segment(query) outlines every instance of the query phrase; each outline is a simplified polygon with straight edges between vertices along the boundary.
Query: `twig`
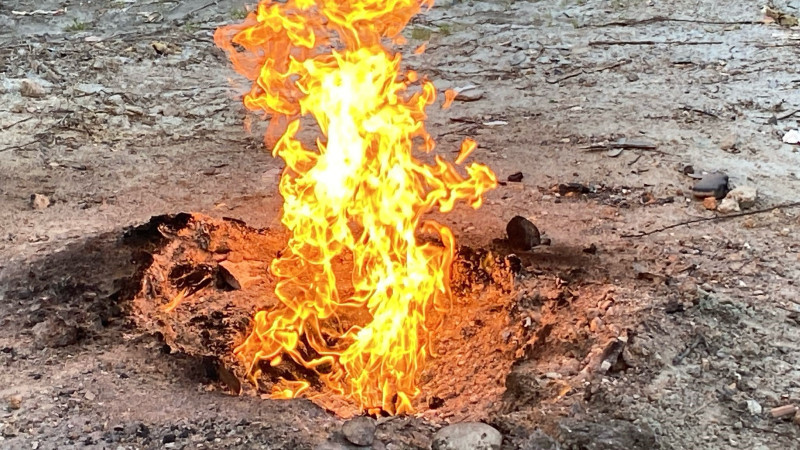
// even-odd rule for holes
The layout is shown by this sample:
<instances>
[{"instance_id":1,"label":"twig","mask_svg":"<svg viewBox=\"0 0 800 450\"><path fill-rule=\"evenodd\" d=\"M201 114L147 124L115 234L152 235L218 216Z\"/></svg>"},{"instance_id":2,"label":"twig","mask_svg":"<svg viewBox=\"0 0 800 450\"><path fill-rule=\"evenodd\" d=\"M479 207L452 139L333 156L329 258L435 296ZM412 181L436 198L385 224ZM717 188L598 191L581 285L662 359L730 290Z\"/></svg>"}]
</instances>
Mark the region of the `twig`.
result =
<instances>
[{"instance_id":1,"label":"twig","mask_svg":"<svg viewBox=\"0 0 800 450\"><path fill-rule=\"evenodd\" d=\"M621 21L611 22L603 24L593 25L587 25L584 27L600 28L618 26L624 27L629 26L643 25L661 22L672 22L691 23L713 25L760 25L763 23L759 21L712 21L697 19L691 19L671 18L663 16L655 16L655 17L639 20L634 19Z\"/></svg>"},{"instance_id":2,"label":"twig","mask_svg":"<svg viewBox=\"0 0 800 450\"><path fill-rule=\"evenodd\" d=\"M748 429L765 432L770 433L791 439L795 439L795 436L792 434L778 431L760 427L754 426L744 423L743 422L743 427Z\"/></svg>"},{"instance_id":3,"label":"twig","mask_svg":"<svg viewBox=\"0 0 800 450\"><path fill-rule=\"evenodd\" d=\"M31 141L24 144L10 146L0 149L0 153L6 151L22 149L39 142L39 139L35 139Z\"/></svg>"},{"instance_id":4,"label":"twig","mask_svg":"<svg viewBox=\"0 0 800 450\"><path fill-rule=\"evenodd\" d=\"M789 111L780 115L777 115L776 118L778 120L783 120L793 116L794 115L798 113L800 113L800 110L792 110L794 111Z\"/></svg>"},{"instance_id":5,"label":"twig","mask_svg":"<svg viewBox=\"0 0 800 450\"><path fill-rule=\"evenodd\" d=\"M672 361L673 365L677 365L681 363L691 352L701 344L708 349L708 346L705 338L702 334L698 333L690 344L686 349L679 354L674 357Z\"/></svg>"},{"instance_id":6,"label":"twig","mask_svg":"<svg viewBox=\"0 0 800 450\"><path fill-rule=\"evenodd\" d=\"M555 79L546 79L546 82L550 84L557 84L568 79L584 74L590 74L607 70L615 68L623 65L628 63L630 61L624 60L626 61L620 61L611 65L593 69L591 70L581 69L571 73Z\"/></svg>"},{"instance_id":7,"label":"twig","mask_svg":"<svg viewBox=\"0 0 800 450\"><path fill-rule=\"evenodd\" d=\"M620 236L623 238L635 238L647 236L675 228L703 222L720 221L741 217L765 213L779 209L800 207L800 202L789 202L776 205L768 208L738 213L729 215L695 219L677 223L647 231L643 231L636 234L624 234Z\"/></svg>"},{"instance_id":8,"label":"twig","mask_svg":"<svg viewBox=\"0 0 800 450\"><path fill-rule=\"evenodd\" d=\"M0 127L0 130L4 131L9 129L19 124L29 121L29 120L33 119L33 115L29 117L25 118L18 121L2 127Z\"/></svg>"},{"instance_id":9,"label":"twig","mask_svg":"<svg viewBox=\"0 0 800 450\"><path fill-rule=\"evenodd\" d=\"M711 112L688 106L682 106L681 110L689 112L694 112L700 114L706 115L714 118L719 119L719 116Z\"/></svg>"},{"instance_id":10,"label":"twig","mask_svg":"<svg viewBox=\"0 0 800 450\"><path fill-rule=\"evenodd\" d=\"M650 150L654 150L658 147L654 144L642 142L633 141L631 142L615 142L604 144L591 144L580 148L589 151L599 150L618 149L629 149Z\"/></svg>"},{"instance_id":11,"label":"twig","mask_svg":"<svg viewBox=\"0 0 800 450\"><path fill-rule=\"evenodd\" d=\"M655 41L651 40L633 41L607 41L601 40L599 41L593 41L589 42L588 46L607 46L618 45L622 46L629 45L719 45L724 43L720 41Z\"/></svg>"},{"instance_id":12,"label":"twig","mask_svg":"<svg viewBox=\"0 0 800 450\"><path fill-rule=\"evenodd\" d=\"M635 163L639 161L639 160L642 156L642 153L639 153L636 157L636 158L629 162L627 165L630 166L634 165Z\"/></svg>"}]
</instances>

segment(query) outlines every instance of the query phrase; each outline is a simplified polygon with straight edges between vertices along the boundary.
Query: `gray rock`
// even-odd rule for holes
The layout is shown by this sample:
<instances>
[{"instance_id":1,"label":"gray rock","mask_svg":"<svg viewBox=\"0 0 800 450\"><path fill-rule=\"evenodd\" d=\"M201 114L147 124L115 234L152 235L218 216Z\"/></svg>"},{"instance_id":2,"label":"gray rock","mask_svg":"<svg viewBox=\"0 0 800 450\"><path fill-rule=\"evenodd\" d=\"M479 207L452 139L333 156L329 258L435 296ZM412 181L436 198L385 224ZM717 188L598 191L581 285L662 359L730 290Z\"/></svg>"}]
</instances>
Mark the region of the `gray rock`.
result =
<instances>
[{"instance_id":1,"label":"gray rock","mask_svg":"<svg viewBox=\"0 0 800 450\"><path fill-rule=\"evenodd\" d=\"M470 89L466 89L457 93L455 100L466 102L470 102L479 100L483 98L484 92L479 89L472 88Z\"/></svg>"},{"instance_id":2,"label":"gray rock","mask_svg":"<svg viewBox=\"0 0 800 450\"><path fill-rule=\"evenodd\" d=\"M528 250L541 244L541 238L540 233L536 226L527 219L521 216L516 216L508 222L506 229L509 244L516 249L524 250Z\"/></svg>"},{"instance_id":3,"label":"gray rock","mask_svg":"<svg viewBox=\"0 0 800 450\"><path fill-rule=\"evenodd\" d=\"M559 439L565 448L579 448L585 450L650 450L656 448L656 440L655 435L651 428L645 424L636 424L621 420L614 420L598 423L569 419L565 419L559 425L560 430Z\"/></svg>"},{"instance_id":4,"label":"gray rock","mask_svg":"<svg viewBox=\"0 0 800 450\"><path fill-rule=\"evenodd\" d=\"M20 95L27 97L36 98L43 97L46 93L45 88L39 83L33 80L27 79L23 79L20 85Z\"/></svg>"},{"instance_id":5,"label":"gray rock","mask_svg":"<svg viewBox=\"0 0 800 450\"><path fill-rule=\"evenodd\" d=\"M499 431L486 424L478 422L466 422L447 426L439 430L433 437L432 450L500 450L502 442L502 436Z\"/></svg>"},{"instance_id":6,"label":"gray rock","mask_svg":"<svg viewBox=\"0 0 800 450\"><path fill-rule=\"evenodd\" d=\"M343 424L342 431L344 437L350 442L356 445L363 446L368 446L373 444L376 427L374 420L370 417L362 416L351 419Z\"/></svg>"},{"instance_id":7,"label":"gray rock","mask_svg":"<svg viewBox=\"0 0 800 450\"><path fill-rule=\"evenodd\" d=\"M521 450L561 450L561 447L557 441L540 430L536 430L521 446Z\"/></svg>"},{"instance_id":8,"label":"gray rock","mask_svg":"<svg viewBox=\"0 0 800 450\"><path fill-rule=\"evenodd\" d=\"M692 189L694 196L701 198L712 197L712 196L718 199L723 199L728 192L728 176L722 173L711 173L702 177Z\"/></svg>"}]
</instances>

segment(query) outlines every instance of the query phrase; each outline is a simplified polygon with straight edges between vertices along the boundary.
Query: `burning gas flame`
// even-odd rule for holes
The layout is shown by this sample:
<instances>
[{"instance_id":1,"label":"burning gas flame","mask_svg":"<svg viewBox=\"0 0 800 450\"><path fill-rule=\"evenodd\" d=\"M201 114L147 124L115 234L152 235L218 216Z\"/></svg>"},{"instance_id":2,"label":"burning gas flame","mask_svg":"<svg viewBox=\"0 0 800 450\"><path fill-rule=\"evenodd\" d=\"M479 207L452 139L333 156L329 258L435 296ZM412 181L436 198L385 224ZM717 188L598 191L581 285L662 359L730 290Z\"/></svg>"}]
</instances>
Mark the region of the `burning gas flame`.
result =
<instances>
[{"instance_id":1,"label":"burning gas flame","mask_svg":"<svg viewBox=\"0 0 800 450\"><path fill-rule=\"evenodd\" d=\"M271 117L267 142L274 143L273 154L286 161L279 188L284 200L282 222L292 233L287 250L272 262L271 271L278 281L275 293L281 306L255 314L251 335L234 350L257 379L262 361L277 366L285 357L315 372L328 389L350 399L367 411L412 412L411 400L419 393L417 378L431 349L430 336L436 312L448 309L451 295L449 284L455 244L451 229L422 217L431 210L450 211L461 200L478 209L484 193L496 186L496 177L486 166L474 163L465 167L466 177L438 155L429 164L414 157L415 151L432 152L435 143L424 128L425 110L437 96L433 84L400 67L401 56L387 48L389 43L403 41L399 33L422 6L432 7L432 0L289 0L284 3L263 0L242 24L223 27L215 33L215 42L227 52L237 71L254 82L243 102L248 109L265 112ZM273 388L273 398L296 397L310 386L306 380L283 380ZM305 146L297 135L309 126L308 116L316 121L318 137L314 148ZM339 318L356 310L367 311L368 318L358 325L342 326ZM336 278L335 263L344 256L353 259L352 275ZM478 144L467 138L456 161L461 164ZM421 243L417 233L433 234L440 243Z\"/></svg>"}]
</instances>

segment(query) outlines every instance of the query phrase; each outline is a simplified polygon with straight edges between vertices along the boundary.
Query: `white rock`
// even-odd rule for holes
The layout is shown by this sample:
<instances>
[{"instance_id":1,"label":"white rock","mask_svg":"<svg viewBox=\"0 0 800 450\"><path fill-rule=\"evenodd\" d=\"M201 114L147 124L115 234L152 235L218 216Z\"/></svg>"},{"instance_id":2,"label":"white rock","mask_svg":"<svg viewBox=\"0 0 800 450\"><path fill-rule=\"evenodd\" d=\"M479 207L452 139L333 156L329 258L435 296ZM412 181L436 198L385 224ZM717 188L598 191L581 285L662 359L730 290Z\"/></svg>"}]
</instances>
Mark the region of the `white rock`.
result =
<instances>
[{"instance_id":1,"label":"white rock","mask_svg":"<svg viewBox=\"0 0 800 450\"><path fill-rule=\"evenodd\" d=\"M748 209L754 206L757 196L757 191L755 187L749 186L741 186L734 189L727 194L726 199L729 198L737 202L741 209Z\"/></svg>"},{"instance_id":2,"label":"white rock","mask_svg":"<svg viewBox=\"0 0 800 450\"><path fill-rule=\"evenodd\" d=\"M800 144L800 131L796 129L792 130L791 130L784 135L783 139L782 139L784 143L791 144Z\"/></svg>"},{"instance_id":3,"label":"white rock","mask_svg":"<svg viewBox=\"0 0 800 450\"><path fill-rule=\"evenodd\" d=\"M432 450L500 450L502 442L502 436L499 431L486 424L478 422L466 422L447 426L439 430L433 437Z\"/></svg>"},{"instance_id":4,"label":"white rock","mask_svg":"<svg viewBox=\"0 0 800 450\"><path fill-rule=\"evenodd\" d=\"M756 416L761 414L763 410L762 407L757 401L753 400L747 400L746 404L747 408L751 415L756 415Z\"/></svg>"},{"instance_id":5,"label":"white rock","mask_svg":"<svg viewBox=\"0 0 800 450\"><path fill-rule=\"evenodd\" d=\"M717 211L724 214L732 213L740 211L740 207L737 201L731 198L725 197L720 203L717 207Z\"/></svg>"}]
</instances>

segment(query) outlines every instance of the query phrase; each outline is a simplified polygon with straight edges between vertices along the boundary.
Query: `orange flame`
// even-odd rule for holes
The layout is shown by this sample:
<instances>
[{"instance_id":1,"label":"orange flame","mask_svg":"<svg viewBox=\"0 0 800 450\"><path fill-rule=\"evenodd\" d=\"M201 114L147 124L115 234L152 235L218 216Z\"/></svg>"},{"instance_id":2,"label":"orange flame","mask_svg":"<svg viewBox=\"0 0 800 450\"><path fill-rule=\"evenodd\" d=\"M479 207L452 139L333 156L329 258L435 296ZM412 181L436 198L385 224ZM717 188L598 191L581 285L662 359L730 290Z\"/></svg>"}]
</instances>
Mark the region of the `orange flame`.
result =
<instances>
[{"instance_id":1,"label":"orange flame","mask_svg":"<svg viewBox=\"0 0 800 450\"><path fill-rule=\"evenodd\" d=\"M497 185L496 177L486 166L474 163L466 167L466 178L453 165L436 155L430 164L415 158L413 151L432 152L435 143L424 128L425 108L433 103L437 94L432 83L400 69L401 56L384 47L384 42L402 42L400 32L422 6L432 6L432 0L289 0L284 3L263 0L242 24L223 27L216 32L215 41L230 56L236 70L254 82L244 98L245 107L271 114L268 143L274 142L273 154L282 158L286 164L279 187L284 200L282 222L292 233L286 252L272 262L271 270L278 280L276 291L281 306L255 314L252 333L234 352L248 364L251 375L259 374L262 361L276 366L286 357L317 373L327 388L350 399L368 411L412 412L411 400L419 393L416 379L431 349L430 336L433 312L446 310L451 296L449 281L455 245L451 230L422 216L433 209L448 213L461 200L478 209L484 193ZM295 397L310 386L305 380L282 380L273 387L273 398ZM306 147L297 136L307 124L301 116L312 116L320 132L314 149ZM367 322L338 331L333 325L344 312L367 311ZM336 279L335 261L345 255L352 256L354 267L349 279ZM434 233L442 243L419 243L417 232ZM477 146L473 140L463 142L459 163Z\"/></svg>"}]
</instances>

